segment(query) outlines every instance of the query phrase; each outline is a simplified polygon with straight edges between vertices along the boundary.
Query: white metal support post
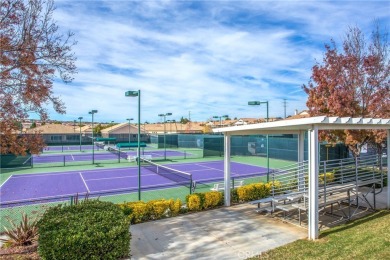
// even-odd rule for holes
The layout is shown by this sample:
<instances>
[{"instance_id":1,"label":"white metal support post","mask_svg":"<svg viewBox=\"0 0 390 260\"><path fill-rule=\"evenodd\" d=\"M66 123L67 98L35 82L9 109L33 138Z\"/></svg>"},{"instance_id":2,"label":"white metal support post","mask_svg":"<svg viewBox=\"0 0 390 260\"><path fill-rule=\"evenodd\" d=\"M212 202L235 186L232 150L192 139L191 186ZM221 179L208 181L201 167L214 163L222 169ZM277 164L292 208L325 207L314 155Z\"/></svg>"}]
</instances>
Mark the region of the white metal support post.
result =
<instances>
[{"instance_id":1,"label":"white metal support post","mask_svg":"<svg viewBox=\"0 0 390 260\"><path fill-rule=\"evenodd\" d=\"M304 145L305 131L300 131L298 137L298 161L299 165L298 176L298 190L300 191L305 189L304 168L303 164L304 158Z\"/></svg>"},{"instance_id":2,"label":"white metal support post","mask_svg":"<svg viewBox=\"0 0 390 260\"><path fill-rule=\"evenodd\" d=\"M230 135L226 133L224 135L224 205L228 207L230 204L231 187L230 186L231 181L230 162Z\"/></svg>"},{"instance_id":3,"label":"white metal support post","mask_svg":"<svg viewBox=\"0 0 390 260\"><path fill-rule=\"evenodd\" d=\"M388 129L387 132L387 209L390 210L390 129Z\"/></svg>"},{"instance_id":4,"label":"white metal support post","mask_svg":"<svg viewBox=\"0 0 390 260\"><path fill-rule=\"evenodd\" d=\"M309 148L308 152L309 164L309 207L308 212L309 210L308 223L308 239L313 240L317 239L319 235L319 230L318 226L319 222L318 203L318 176L319 164L318 133L318 127L313 125L313 128L309 130Z\"/></svg>"}]
</instances>

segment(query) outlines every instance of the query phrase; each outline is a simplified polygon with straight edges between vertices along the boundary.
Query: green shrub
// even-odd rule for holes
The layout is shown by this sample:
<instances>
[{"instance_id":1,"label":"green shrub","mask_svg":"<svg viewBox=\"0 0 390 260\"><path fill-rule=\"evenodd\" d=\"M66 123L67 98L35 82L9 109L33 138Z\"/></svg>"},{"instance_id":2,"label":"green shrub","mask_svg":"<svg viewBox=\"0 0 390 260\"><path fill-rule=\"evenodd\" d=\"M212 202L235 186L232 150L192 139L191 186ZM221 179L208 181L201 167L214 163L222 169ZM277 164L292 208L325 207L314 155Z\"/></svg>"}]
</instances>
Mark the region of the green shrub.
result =
<instances>
[{"instance_id":1,"label":"green shrub","mask_svg":"<svg viewBox=\"0 0 390 260\"><path fill-rule=\"evenodd\" d=\"M44 259L117 259L129 256L130 250L130 240L131 236L129 230L130 221L125 216L119 207L110 202L104 202L96 200L90 200L71 206L60 205L55 207L49 208L38 222L39 233L38 242L39 245L38 250L40 256Z\"/></svg>"},{"instance_id":2,"label":"green shrub","mask_svg":"<svg viewBox=\"0 0 390 260\"><path fill-rule=\"evenodd\" d=\"M237 203L239 202L238 191L237 193L237 188L233 188L235 189L231 189L231 199L230 197L231 203Z\"/></svg>"}]
</instances>

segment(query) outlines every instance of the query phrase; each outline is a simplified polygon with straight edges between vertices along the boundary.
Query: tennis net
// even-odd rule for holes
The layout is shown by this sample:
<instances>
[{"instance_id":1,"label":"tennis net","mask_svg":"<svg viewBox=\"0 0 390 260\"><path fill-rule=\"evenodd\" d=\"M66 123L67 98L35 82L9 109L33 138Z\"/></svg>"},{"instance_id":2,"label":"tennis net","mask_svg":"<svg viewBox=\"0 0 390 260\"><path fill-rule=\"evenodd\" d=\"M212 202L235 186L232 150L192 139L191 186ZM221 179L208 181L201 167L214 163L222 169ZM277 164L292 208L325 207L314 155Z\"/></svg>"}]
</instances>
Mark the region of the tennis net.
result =
<instances>
[{"instance_id":1,"label":"tennis net","mask_svg":"<svg viewBox=\"0 0 390 260\"><path fill-rule=\"evenodd\" d=\"M109 146L107 150L112 153L118 156L119 157L126 159L127 159L128 156L126 152L123 152L117 149L110 147Z\"/></svg>"},{"instance_id":2,"label":"tennis net","mask_svg":"<svg viewBox=\"0 0 390 260\"><path fill-rule=\"evenodd\" d=\"M94 142L94 144L98 147L102 149L104 149L105 146L103 142Z\"/></svg>"},{"instance_id":3,"label":"tennis net","mask_svg":"<svg viewBox=\"0 0 390 260\"><path fill-rule=\"evenodd\" d=\"M145 159L141 157L140 160L141 166L157 174L175 182L180 185L182 185L190 188L190 193L192 193L195 184L192 179L192 174L177 170L170 168L169 167L157 164L149 160Z\"/></svg>"}]
</instances>

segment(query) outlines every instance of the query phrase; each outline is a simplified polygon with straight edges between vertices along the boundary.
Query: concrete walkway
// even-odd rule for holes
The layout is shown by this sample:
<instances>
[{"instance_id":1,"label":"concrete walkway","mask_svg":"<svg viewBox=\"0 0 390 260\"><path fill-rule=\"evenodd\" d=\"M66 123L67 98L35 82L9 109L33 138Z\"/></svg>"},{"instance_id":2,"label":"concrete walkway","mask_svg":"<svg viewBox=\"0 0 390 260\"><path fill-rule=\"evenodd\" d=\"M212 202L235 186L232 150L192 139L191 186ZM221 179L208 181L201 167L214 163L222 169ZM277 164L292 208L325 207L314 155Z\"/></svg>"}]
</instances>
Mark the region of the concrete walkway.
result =
<instances>
[{"instance_id":1,"label":"concrete walkway","mask_svg":"<svg viewBox=\"0 0 390 260\"><path fill-rule=\"evenodd\" d=\"M281 246L299 239L307 237L307 230L290 224L284 223L279 220L259 215L253 206L248 204L243 204L232 207L216 209L197 213L184 215L177 217L133 225L131 227L132 238L131 243L131 251L132 259L224 259L245 259L252 256L258 255L270 249Z\"/></svg>"}]
</instances>

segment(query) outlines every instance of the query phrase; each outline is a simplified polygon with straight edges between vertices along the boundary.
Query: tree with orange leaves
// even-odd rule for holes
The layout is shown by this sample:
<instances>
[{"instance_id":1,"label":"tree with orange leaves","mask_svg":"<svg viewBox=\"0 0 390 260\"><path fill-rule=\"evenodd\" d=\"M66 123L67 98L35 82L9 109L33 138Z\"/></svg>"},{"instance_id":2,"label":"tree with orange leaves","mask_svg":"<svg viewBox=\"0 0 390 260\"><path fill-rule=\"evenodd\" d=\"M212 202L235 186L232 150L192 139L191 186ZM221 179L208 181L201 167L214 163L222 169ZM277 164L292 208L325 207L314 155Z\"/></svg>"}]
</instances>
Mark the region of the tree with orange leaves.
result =
<instances>
[{"instance_id":1,"label":"tree with orange leaves","mask_svg":"<svg viewBox=\"0 0 390 260\"><path fill-rule=\"evenodd\" d=\"M58 28L52 17L54 9L53 0L1 0L0 5L0 45L1 49L0 58L0 137L1 153L23 154L27 151L37 153L45 145L39 134L31 135L20 135L20 123L27 119L29 111L37 113L43 122L48 119L48 113L44 106L51 103L56 111L61 114L65 113L65 107L62 101L53 94L53 82L56 77L60 77L65 83L73 81L72 75L76 73L75 56L71 49L76 43L72 38L74 33L63 34L59 33Z\"/></svg>"},{"instance_id":2,"label":"tree with orange leaves","mask_svg":"<svg viewBox=\"0 0 390 260\"><path fill-rule=\"evenodd\" d=\"M326 50L322 64L313 65L311 79L307 85L303 85L303 89L308 95L307 105L312 116L324 115L328 116L351 117L384 118L390 118L390 59L389 55L390 47L387 37L388 33L381 32L380 28L378 23L372 31L370 41L366 40L364 35L358 27L350 27L346 33L341 52L337 47L333 39L330 45L325 46ZM368 143L374 145L380 150L386 136L385 131L357 130L320 131L320 138L331 143L344 142L355 156L359 155L362 146Z\"/></svg>"}]
</instances>

